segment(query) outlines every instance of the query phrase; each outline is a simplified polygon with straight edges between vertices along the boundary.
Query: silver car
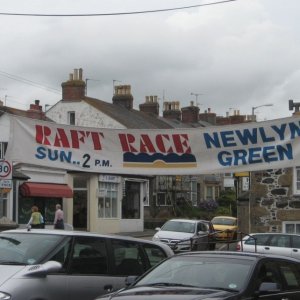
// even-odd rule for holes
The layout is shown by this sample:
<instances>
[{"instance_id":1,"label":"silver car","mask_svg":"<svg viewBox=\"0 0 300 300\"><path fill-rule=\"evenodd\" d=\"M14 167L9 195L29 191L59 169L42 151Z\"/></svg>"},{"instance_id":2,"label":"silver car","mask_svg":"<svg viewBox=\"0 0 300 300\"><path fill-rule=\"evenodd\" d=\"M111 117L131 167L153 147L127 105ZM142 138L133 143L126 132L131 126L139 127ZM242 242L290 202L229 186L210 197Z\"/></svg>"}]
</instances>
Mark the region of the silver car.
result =
<instances>
[{"instance_id":1,"label":"silver car","mask_svg":"<svg viewBox=\"0 0 300 300\"><path fill-rule=\"evenodd\" d=\"M162 260L172 255L172 250L166 245L145 240L115 235L102 235L84 232L36 229L31 231L23 230L9 230L0 233L0 300L30 300L34 299L53 300L63 300L67 299L78 300L88 300L93 299L97 296L125 287L125 278L129 275L140 275Z\"/></svg>"},{"instance_id":2,"label":"silver car","mask_svg":"<svg viewBox=\"0 0 300 300\"><path fill-rule=\"evenodd\" d=\"M215 241L214 234L215 232L212 224L210 221L202 220L178 219L171 219L164 224L161 228L156 228L157 231L153 237L152 240L156 242L161 242L166 244L170 246L174 252L182 252L196 250L215 250Z\"/></svg>"},{"instance_id":3,"label":"silver car","mask_svg":"<svg viewBox=\"0 0 300 300\"><path fill-rule=\"evenodd\" d=\"M267 254L283 255L283 256L296 258L300 260L300 235L296 234L280 233L252 233L252 234L245 236L242 241L238 242L236 250L238 251L251 252L255 252Z\"/></svg>"}]
</instances>

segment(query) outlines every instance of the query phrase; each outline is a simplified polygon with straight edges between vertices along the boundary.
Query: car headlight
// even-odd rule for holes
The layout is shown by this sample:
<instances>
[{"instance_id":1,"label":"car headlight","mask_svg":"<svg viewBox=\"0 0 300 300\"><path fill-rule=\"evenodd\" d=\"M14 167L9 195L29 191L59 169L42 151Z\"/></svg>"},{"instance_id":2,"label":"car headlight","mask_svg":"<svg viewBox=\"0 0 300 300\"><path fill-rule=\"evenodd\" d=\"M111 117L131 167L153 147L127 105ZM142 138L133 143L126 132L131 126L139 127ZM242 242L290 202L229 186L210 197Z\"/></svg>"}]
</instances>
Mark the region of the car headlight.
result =
<instances>
[{"instance_id":1,"label":"car headlight","mask_svg":"<svg viewBox=\"0 0 300 300\"><path fill-rule=\"evenodd\" d=\"M10 297L12 296L8 294L3 292L0 292L0 300L8 300L13 299Z\"/></svg>"},{"instance_id":2,"label":"car headlight","mask_svg":"<svg viewBox=\"0 0 300 300\"><path fill-rule=\"evenodd\" d=\"M159 241L160 240L158 235L154 235L152 239L154 241Z\"/></svg>"}]
</instances>

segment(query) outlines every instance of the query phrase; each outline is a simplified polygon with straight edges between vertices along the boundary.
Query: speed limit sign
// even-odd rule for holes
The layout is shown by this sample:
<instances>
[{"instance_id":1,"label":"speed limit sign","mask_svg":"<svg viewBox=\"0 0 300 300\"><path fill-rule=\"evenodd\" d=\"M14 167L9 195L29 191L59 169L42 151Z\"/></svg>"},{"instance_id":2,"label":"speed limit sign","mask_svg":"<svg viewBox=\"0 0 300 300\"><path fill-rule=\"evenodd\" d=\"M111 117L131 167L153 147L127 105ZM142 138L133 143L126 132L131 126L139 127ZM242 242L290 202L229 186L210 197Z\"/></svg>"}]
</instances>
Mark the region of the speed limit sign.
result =
<instances>
[{"instance_id":1,"label":"speed limit sign","mask_svg":"<svg viewBox=\"0 0 300 300\"><path fill-rule=\"evenodd\" d=\"M0 160L0 179L11 179L12 177L12 167L11 163L5 160Z\"/></svg>"}]
</instances>

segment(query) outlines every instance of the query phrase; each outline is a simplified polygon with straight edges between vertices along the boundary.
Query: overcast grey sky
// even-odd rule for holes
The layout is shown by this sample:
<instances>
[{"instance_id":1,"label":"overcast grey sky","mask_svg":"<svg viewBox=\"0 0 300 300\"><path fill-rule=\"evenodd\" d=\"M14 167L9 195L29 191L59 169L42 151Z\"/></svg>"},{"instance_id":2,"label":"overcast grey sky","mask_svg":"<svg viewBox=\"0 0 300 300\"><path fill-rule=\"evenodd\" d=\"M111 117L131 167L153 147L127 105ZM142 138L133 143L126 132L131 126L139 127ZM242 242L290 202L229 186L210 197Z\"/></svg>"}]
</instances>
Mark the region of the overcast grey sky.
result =
<instances>
[{"instance_id":1,"label":"overcast grey sky","mask_svg":"<svg viewBox=\"0 0 300 300\"><path fill-rule=\"evenodd\" d=\"M119 80L123 84L131 84L135 108L144 101L146 95L159 95L161 108L163 100L179 100L182 107L189 105L191 100L195 101L197 93L201 113L209 108L220 116L238 109L241 114L251 114L252 107L272 103L273 107L260 107L255 110L259 121L291 116L292 112L288 110L288 99L300 102L300 25L300 0L238 0L221 4L181 10L144 14L95 17L33 17L0 15L0 37L1 41L0 70L0 99L8 106L25 109L36 99L40 100L42 105L55 103L61 99L61 83L68 79L74 68L83 68L84 79L88 77L88 95L111 103L113 88L113 80ZM0 13L73 14L98 14L161 9L218 2L218 0L27 0L0 0ZM35 86L37 83L52 90ZM24 83L23 79L28 80L32 85Z\"/></svg>"}]
</instances>

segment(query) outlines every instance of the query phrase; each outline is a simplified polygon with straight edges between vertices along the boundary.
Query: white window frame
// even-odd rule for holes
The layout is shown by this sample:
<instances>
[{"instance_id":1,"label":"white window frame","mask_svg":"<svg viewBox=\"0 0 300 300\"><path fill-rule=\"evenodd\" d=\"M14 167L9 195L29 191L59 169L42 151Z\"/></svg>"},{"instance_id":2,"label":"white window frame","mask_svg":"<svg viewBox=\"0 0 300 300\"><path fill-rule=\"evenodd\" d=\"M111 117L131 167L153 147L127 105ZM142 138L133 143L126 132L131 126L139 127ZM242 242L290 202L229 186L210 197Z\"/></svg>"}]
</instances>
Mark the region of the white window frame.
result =
<instances>
[{"instance_id":1,"label":"white window frame","mask_svg":"<svg viewBox=\"0 0 300 300\"><path fill-rule=\"evenodd\" d=\"M283 222L282 223L282 232L285 233L289 233L300 234L300 221L285 221ZM292 232L287 232L286 229L287 225L293 225L294 227L294 231ZM296 231L297 227L299 228L299 232Z\"/></svg>"},{"instance_id":2,"label":"white window frame","mask_svg":"<svg viewBox=\"0 0 300 300\"><path fill-rule=\"evenodd\" d=\"M98 181L98 218L101 219L114 219L118 218L118 205L119 187L119 183ZM115 195L115 197L112 196Z\"/></svg>"},{"instance_id":3,"label":"white window frame","mask_svg":"<svg viewBox=\"0 0 300 300\"><path fill-rule=\"evenodd\" d=\"M75 124L76 122L76 116L75 111L68 111L68 124L71 125L77 125Z\"/></svg>"},{"instance_id":4,"label":"white window frame","mask_svg":"<svg viewBox=\"0 0 300 300\"><path fill-rule=\"evenodd\" d=\"M293 194L296 195L300 195L300 166L297 166L293 168ZM299 173L298 175L297 177L297 173Z\"/></svg>"}]
</instances>

